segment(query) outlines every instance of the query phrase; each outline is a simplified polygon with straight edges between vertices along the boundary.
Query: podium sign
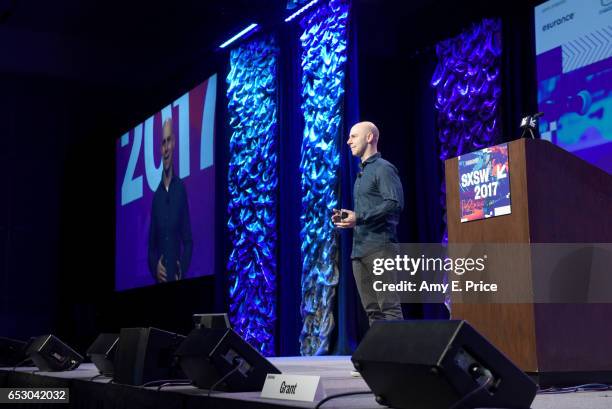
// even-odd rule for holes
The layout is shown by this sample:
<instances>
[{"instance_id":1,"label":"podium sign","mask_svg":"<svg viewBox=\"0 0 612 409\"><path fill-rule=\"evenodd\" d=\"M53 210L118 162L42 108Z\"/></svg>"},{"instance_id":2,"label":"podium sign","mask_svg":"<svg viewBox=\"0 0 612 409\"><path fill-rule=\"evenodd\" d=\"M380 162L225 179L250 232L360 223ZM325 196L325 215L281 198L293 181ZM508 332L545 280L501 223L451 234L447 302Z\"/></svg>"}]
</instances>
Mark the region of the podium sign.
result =
<instances>
[{"instance_id":1,"label":"podium sign","mask_svg":"<svg viewBox=\"0 0 612 409\"><path fill-rule=\"evenodd\" d=\"M510 214L511 209L509 167L508 144L501 144L496 146L490 147L458 157L459 183L459 195L461 215L461 223Z\"/></svg>"}]
</instances>

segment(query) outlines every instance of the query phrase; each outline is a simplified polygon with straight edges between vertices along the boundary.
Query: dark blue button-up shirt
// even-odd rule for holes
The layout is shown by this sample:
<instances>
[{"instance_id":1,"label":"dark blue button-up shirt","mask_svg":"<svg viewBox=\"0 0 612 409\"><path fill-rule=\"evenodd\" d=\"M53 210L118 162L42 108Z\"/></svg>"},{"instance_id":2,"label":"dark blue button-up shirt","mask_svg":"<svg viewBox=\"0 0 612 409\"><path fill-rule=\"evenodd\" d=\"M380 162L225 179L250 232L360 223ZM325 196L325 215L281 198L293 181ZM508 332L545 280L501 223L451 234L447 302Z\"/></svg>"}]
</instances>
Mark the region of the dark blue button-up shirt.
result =
<instances>
[{"instance_id":1,"label":"dark blue button-up shirt","mask_svg":"<svg viewBox=\"0 0 612 409\"><path fill-rule=\"evenodd\" d=\"M163 255L162 262L166 269L167 281L173 281L181 278L178 273L177 261L180 261L180 271L183 277L190 265L193 245L186 189L182 181L176 175L172 178L167 192L164 185L162 180L154 194L152 205L148 252L148 264L151 273L156 280L158 259Z\"/></svg>"},{"instance_id":2,"label":"dark blue button-up shirt","mask_svg":"<svg viewBox=\"0 0 612 409\"><path fill-rule=\"evenodd\" d=\"M387 243L397 243L396 227L399 221L400 213L404 207L403 191L397 169L389 162L381 158L380 153L376 153L360 164L361 170L355 182L354 189L354 210L356 214L356 224L353 234L353 243L352 258L360 258L384 248Z\"/></svg>"}]
</instances>

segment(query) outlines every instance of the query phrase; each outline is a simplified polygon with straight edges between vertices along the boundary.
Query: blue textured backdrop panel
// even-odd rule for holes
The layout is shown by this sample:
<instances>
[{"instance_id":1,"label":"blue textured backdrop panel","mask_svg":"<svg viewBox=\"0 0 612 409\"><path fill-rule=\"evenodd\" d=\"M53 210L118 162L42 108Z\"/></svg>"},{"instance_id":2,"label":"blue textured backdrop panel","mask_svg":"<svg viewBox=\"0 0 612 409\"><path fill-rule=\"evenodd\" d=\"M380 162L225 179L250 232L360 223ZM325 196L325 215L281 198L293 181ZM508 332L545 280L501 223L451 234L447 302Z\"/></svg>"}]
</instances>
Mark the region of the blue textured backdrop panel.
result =
<instances>
[{"instance_id":1,"label":"blue textured backdrop panel","mask_svg":"<svg viewBox=\"0 0 612 409\"><path fill-rule=\"evenodd\" d=\"M230 317L233 327L241 336L265 355L274 355L274 332L276 316L276 298L277 190L278 182L277 163L278 159L277 148L277 72L278 50L273 37L252 41L230 52L230 71L227 77L228 118L232 134L230 141L228 183L230 199L228 204L229 220L228 225L232 248L227 267L229 275L230 291Z\"/></svg>"},{"instance_id":2,"label":"blue textured backdrop panel","mask_svg":"<svg viewBox=\"0 0 612 409\"><path fill-rule=\"evenodd\" d=\"M436 91L435 107L438 112L439 141L441 150L439 159L443 160L493 145L500 140L501 132L500 116L502 87L501 82L501 19L486 19L453 38L445 40L437 44L436 53L439 61L431 82ZM442 190L442 202L445 208L445 186L443 181ZM443 241L447 241L446 232Z\"/></svg>"},{"instance_id":3,"label":"blue textured backdrop panel","mask_svg":"<svg viewBox=\"0 0 612 409\"><path fill-rule=\"evenodd\" d=\"M286 9L289 10L293 10L306 4L310 2L310 0L287 0Z\"/></svg>"},{"instance_id":4,"label":"blue textured backdrop panel","mask_svg":"<svg viewBox=\"0 0 612 409\"><path fill-rule=\"evenodd\" d=\"M332 208L337 207L337 178L339 163L338 143L342 137L342 126L345 68L347 57L347 30L349 6L347 1L333 0L320 6L300 20L303 32L300 38L302 49L301 57L302 77L302 109L305 125L303 135L300 169L302 176L302 213L301 217L302 261L302 297L301 310L303 326L300 336L300 350L303 355L318 355L328 352L331 332L335 325L333 312L338 278L336 237L331 220Z\"/></svg>"}]
</instances>

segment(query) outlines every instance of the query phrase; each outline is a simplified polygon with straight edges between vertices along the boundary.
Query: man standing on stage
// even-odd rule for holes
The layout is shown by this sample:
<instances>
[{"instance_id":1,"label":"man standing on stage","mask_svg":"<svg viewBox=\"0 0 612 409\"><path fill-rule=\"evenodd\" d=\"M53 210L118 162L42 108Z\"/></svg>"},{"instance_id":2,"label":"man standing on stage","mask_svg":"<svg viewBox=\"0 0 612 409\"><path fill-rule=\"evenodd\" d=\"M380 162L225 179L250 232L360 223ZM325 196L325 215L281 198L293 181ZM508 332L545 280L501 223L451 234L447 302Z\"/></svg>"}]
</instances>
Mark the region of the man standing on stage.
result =
<instances>
[{"instance_id":1,"label":"man standing on stage","mask_svg":"<svg viewBox=\"0 0 612 409\"><path fill-rule=\"evenodd\" d=\"M175 142L171 119L167 119L163 125L163 131L161 149L163 168L162 179L153 196L148 248L148 263L150 271L157 283L180 280L188 269L191 259L193 246L187 195L183 182L173 172L173 157Z\"/></svg>"},{"instance_id":2,"label":"man standing on stage","mask_svg":"<svg viewBox=\"0 0 612 409\"><path fill-rule=\"evenodd\" d=\"M380 133L372 122L359 122L352 127L347 143L353 155L361 158L360 171L354 185L354 212L346 209L338 210L334 209L332 220L337 228L354 228L353 236L352 263L353 271L361 301L369 320L370 326L374 320L399 320L403 318L398 295L392 292L376 292L373 288L373 264L375 259L386 258L394 258L397 253L397 239L396 228L404 204L402 187L397 170L391 163L383 159L377 148ZM385 272L386 278L393 280L389 272Z\"/></svg>"}]
</instances>

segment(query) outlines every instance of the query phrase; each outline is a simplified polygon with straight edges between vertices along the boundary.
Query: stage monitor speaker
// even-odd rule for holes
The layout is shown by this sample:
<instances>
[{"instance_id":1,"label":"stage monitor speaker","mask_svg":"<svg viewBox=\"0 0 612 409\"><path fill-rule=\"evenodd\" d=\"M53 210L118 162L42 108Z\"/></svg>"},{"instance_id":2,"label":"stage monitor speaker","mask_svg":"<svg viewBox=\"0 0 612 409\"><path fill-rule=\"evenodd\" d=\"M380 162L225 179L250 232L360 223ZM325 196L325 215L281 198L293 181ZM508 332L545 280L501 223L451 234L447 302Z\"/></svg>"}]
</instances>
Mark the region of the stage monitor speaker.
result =
<instances>
[{"instance_id":1,"label":"stage monitor speaker","mask_svg":"<svg viewBox=\"0 0 612 409\"><path fill-rule=\"evenodd\" d=\"M200 328L192 330L177 352L181 367L186 375L198 388L209 389L226 375L225 380L214 388L217 390L226 390L237 392L261 391L268 373L279 374L279 370L234 331L230 329L216 328Z\"/></svg>"},{"instance_id":2,"label":"stage monitor speaker","mask_svg":"<svg viewBox=\"0 0 612 409\"><path fill-rule=\"evenodd\" d=\"M513 409L528 409L535 396L537 388L534 382L465 321L432 320L428 321L375 321L352 357L353 364L375 395L378 403L400 409L447 409L461 402L458 408L493 407Z\"/></svg>"},{"instance_id":3,"label":"stage monitor speaker","mask_svg":"<svg viewBox=\"0 0 612 409\"><path fill-rule=\"evenodd\" d=\"M193 314L193 319L194 325L196 329L204 327L205 328L231 328L227 313L214 313L212 314Z\"/></svg>"},{"instance_id":4,"label":"stage monitor speaker","mask_svg":"<svg viewBox=\"0 0 612 409\"><path fill-rule=\"evenodd\" d=\"M82 356L52 334L36 337L30 344L26 352L28 356L41 371L59 371L72 370L77 368L83 360Z\"/></svg>"},{"instance_id":5,"label":"stage monitor speaker","mask_svg":"<svg viewBox=\"0 0 612 409\"><path fill-rule=\"evenodd\" d=\"M163 380L180 379L184 378L174 359L174 354L180 343L184 340L185 336L151 327L149 328L121 328L118 345L114 361L114 372L113 376L114 382L131 385L142 385L154 381Z\"/></svg>"},{"instance_id":6,"label":"stage monitor speaker","mask_svg":"<svg viewBox=\"0 0 612 409\"><path fill-rule=\"evenodd\" d=\"M0 367L12 367L24 363L27 359L26 351L27 343L23 341L2 337L0 337Z\"/></svg>"},{"instance_id":7,"label":"stage monitor speaker","mask_svg":"<svg viewBox=\"0 0 612 409\"><path fill-rule=\"evenodd\" d=\"M181 368L187 377L199 388L208 389L218 381L221 377L219 373L210 360L210 354L215 348L223 337L228 329L199 327L191 331L187 337L179 347L176 352ZM217 390L228 390L227 384L223 383L216 387Z\"/></svg>"},{"instance_id":8,"label":"stage monitor speaker","mask_svg":"<svg viewBox=\"0 0 612 409\"><path fill-rule=\"evenodd\" d=\"M119 335L110 333L101 333L87 350L86 354L94 364L101 374L108 377L112 377L114 372L114 359L119 340Z\"/></svg>"}]
</instances>

